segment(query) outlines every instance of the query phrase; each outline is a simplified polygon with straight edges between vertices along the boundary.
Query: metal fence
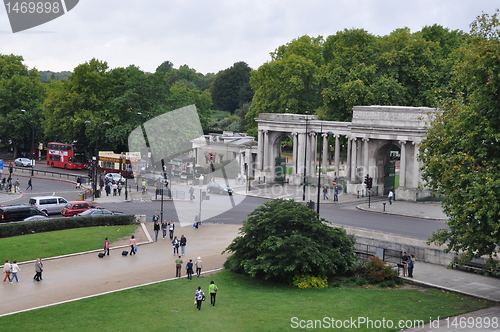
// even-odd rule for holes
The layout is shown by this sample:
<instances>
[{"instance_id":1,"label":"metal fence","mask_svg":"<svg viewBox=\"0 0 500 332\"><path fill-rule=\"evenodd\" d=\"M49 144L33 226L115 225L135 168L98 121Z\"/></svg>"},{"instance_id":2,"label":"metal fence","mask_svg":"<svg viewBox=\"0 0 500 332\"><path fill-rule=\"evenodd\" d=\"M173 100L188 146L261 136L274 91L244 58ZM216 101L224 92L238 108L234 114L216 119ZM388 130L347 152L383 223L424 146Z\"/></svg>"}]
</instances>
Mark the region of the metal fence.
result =
<instances>
[{"instance_id":1,"label":"metal fence","mask_svg":"<svg viewBox=\"0 0 500 332\"><path fill-rule=\"evenodd\" d=\"M376 256L382 260L382 261L394 264L401 264L402 251L393 249L380 247L372 245L360 243L355 243L355 251L358 256L363 260L368 260L371 256Z\"/></svg>"}]
</instances>

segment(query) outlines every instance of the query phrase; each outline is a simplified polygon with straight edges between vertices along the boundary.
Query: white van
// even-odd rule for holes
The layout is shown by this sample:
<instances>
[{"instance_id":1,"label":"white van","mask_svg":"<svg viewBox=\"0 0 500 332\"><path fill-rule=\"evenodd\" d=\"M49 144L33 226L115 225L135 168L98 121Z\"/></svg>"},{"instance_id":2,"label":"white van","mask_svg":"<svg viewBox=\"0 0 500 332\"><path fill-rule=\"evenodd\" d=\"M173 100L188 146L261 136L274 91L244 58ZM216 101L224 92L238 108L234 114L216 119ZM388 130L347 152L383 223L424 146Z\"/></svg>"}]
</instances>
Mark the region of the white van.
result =
<instances>
[{"instance_id":1,"label":"white van","mask_svg":"<svg viewBox=\"0 0 500 332\"><path fill-rule=\"evenodd\" d=\"M61 213L62 209L68 201L65 198L57 196L40 196L38 197L31 197L29 201L30 205L47 214L54 214Z\"/></svg>"}]
</instances>

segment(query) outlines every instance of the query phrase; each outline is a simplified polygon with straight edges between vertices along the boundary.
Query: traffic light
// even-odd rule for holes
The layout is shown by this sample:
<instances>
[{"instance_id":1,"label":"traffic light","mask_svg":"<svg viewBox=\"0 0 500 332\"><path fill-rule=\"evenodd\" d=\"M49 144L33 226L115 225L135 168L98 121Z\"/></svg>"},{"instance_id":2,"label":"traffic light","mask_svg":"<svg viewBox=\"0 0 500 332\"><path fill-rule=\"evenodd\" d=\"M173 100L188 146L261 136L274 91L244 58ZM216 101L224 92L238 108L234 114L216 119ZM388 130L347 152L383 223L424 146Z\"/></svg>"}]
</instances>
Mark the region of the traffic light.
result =
<instances>
[{"instance_id":1,"label":"traffic light","mask_svg":"<svg viewBox=\"0 0 500 332\"><path fill-rule=\"evenodd\" d=\"M13 166L11 163L9 166L9 173L12 174L13 172Z\"/></svg>"},{"instance_id":2,"label":"traffic light","mask_svg":"<svg viewBox=\"0 0 500 332\"><path fill-rule=\"evenodd\" d=\"M367 189L371 189L372 187L372 177L369 177L367 180L366 187L367 185Z\"/></svg>"},{"instance_id":3,"label":"traffic light","mask_svg":"<svg viewBox=\"0 0 500 332\"><path fill-rule=\"evenodd\" d=\"M369 175L367 174L364 179L364 184L367 185L368 185L368 183Z\"/></svg>"}]
</instances>

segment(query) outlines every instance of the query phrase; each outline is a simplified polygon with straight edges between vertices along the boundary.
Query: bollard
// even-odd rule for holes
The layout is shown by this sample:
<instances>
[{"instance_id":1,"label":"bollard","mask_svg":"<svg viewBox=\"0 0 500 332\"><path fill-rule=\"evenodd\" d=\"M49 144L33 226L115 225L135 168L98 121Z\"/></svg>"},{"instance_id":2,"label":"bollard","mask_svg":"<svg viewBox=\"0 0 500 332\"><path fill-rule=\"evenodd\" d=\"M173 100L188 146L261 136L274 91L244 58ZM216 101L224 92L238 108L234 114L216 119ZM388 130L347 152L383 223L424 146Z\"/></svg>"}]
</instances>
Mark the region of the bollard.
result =
<instances>
[{"instance_id":1,"label":"bollard","mask_svg":"<svg viewBox=\"0 0 500 332\"><path fill-rule=\"evenodd\" d=\"M387 203L383 203L383 210L385 213L386 204Z\"/></svg>"}]
</instances>

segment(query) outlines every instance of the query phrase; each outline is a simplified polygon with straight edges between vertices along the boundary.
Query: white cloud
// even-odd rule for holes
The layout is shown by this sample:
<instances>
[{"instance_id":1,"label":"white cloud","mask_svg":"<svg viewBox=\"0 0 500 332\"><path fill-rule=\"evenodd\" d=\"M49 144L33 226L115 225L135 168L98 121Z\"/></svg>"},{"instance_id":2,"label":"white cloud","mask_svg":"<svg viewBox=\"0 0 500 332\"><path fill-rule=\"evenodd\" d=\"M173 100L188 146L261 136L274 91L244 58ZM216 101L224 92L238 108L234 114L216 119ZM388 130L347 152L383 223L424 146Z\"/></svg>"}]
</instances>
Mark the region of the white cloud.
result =
<instances>
[{"instance_id":1,"label":"white cloud","mask_svg":"<svg viewBox=\"0 0 500 332\"><path fill-rule=\"evenodd\" d=\"M447 28L468 31L469 24L483 12L492 14L499 5L495 0L447 0L433 1L429 0L409 1L383 0L243 0L236 1L222 0L197 1L193 0L158 0L142 1L104 0L81 0L75 8L63 16L45 24L26 31L12 34L6 12L0 9L0 53L22 55L27 66L39 69L56 71L69 70L93 58L108 62L111 68L127 66L133 64L146 71L154 71L158 65L167 60L172 62L176 67L186 64L202 73L215 72L229 67L236 61L246 61L253 69L270 60L269 53L279 46L305 34L312 36L327 36L347 28L362 28L375 35L385 35L398 28L408 27L414 32L427 25L439 24Z\"/></svg>"}]
</instances>

